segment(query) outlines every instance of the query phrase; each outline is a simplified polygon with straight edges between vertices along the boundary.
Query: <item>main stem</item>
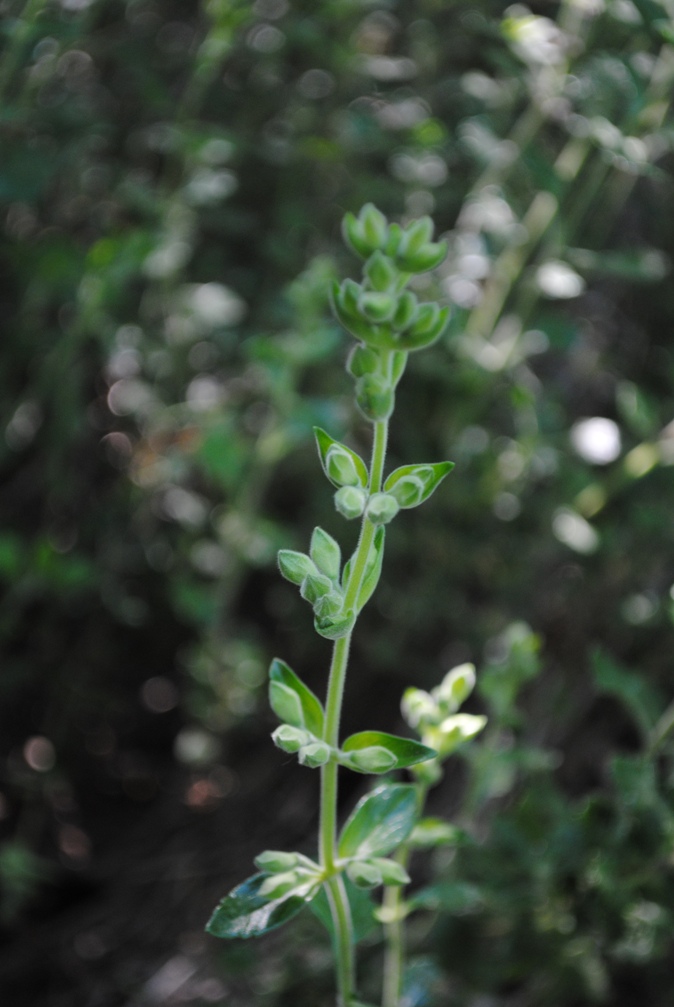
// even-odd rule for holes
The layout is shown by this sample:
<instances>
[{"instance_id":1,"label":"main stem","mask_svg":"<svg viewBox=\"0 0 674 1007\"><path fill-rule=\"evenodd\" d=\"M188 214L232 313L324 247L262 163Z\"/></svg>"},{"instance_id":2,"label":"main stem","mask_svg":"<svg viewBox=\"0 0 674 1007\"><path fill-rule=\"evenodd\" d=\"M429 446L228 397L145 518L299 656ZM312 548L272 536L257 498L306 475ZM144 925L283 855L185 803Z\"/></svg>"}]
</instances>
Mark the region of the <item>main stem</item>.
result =
<instances>
[{"instance_id":1,"label":"main stem","mask_svg":"<svg viewBox=\"0 0 674 1007\"><path fill-rule=\"evenodd\" d=\"M355 973L353 927L348 899L341 876L334 871L337 854L337 822L338 764L331 760L321 769L321 787L319 841L320 862L328 877L326 887L332 915L335 937L337 983L340 1007L348 1007L355 993ZM324 741L333 748L338 748L342 704L352 631L335 641L330 671L326 703ZM357 609L357 601L375 531L375 525L364 517L345 592L345 611ZM369 493L375 493L381 490L388 435L388 420L375 422L370 473Z\"/></svg>"}]
</instances>

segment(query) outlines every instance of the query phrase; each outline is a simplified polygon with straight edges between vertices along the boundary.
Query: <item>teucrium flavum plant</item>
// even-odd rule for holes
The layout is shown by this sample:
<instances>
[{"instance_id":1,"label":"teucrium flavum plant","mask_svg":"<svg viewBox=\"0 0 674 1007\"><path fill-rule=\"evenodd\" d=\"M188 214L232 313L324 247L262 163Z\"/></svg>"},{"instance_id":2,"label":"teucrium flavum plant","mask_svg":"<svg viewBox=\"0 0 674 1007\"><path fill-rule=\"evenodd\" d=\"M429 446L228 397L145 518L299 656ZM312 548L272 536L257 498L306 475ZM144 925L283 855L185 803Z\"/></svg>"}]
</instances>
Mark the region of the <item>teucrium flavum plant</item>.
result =
<instances>
[{"instance_id":1,"label":"teucrium flavum plant","mask_svg":"<svg viewBox=\"0 0 674 1007\"><path fill-rule=\"evenodd\" d=\"M348 279L332 288L332 307L337 318L358 341L349 354L347 369L354 379L356 405L373 426L371 464L322 429L315 429L319 457L325 474L335 489L335 507L346 519L362 521L355 553L343 565L340 544L321 528L314 529L308 554L283 549L277 554L280 571L313 607L315 631L334 642L325 706L282 659L272 661L269 676L269 701L281 723L271 737L284 752L296 754L301 764L321 771L319 848L317 860L293 852L265 851L255 861L260 872L234 889L217 907L206 929L218 937L249 937L262 934L292 918L321 893L329 908L340 1007L363 1007L356 994L353 924L346 880L360 888L387 887L378 916L385 925L388 942L383 994L385 1007L398 1007L402 989L403 919L408 911L399 892L408 881L407 862L411 848L447 842L447 826L420 818L427 789L440 779L440 762L481 729L485 719L456 712L475 684L472 665L453 670L432 694L411 688L404 696L403 713L421 741L369 729L340 740L339 728L351 637L358 615L375 590L381 572L386 526L401 510L422 504L451 470L452 462L405 465L383 478L389 422L395 403L395 392L410 354L435 342L447 327L450 309L419 301L407 287L412 276L436 267L446 255L445 244L432 242L433 222L426 217L402 227L389 221L370 203L357 216L347 213L342 224L345 243L364 260L362 283ZM373 776L410 768L414 783L384 782L361 799L340 832L337 826L338 767Z\"/></svg>"}]
</instances>

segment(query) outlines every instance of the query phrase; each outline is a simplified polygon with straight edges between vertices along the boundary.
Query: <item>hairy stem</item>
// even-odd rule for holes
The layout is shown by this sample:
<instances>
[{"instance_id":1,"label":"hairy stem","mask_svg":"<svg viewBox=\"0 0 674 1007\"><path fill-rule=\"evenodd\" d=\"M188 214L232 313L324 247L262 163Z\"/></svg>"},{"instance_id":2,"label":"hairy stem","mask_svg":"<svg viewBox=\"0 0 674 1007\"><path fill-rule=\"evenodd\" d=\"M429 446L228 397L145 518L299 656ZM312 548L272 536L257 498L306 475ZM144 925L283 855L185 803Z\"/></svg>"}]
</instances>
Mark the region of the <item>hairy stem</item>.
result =
<instances>
[{"instance_id":1,"label":"hairy stem","mask_svg":"<svg viewBox=\"0 0 674 1007\"><path fill-rule=\"evenodd\" d=\"M348 1007L354 993L355 975L353 929L348 900L342 879L335 872L337 842L338 764L330 760L321 770L321 789L319 839L320 861L328 877L326 888L331 909L335 936L337 980L341 1007ZM334 748L338 747L342 704L352 631L335 641L327 691L324 741ZM359 540L353 559L345 594L345 610L355 609L375 531L375 525L363 516ZM378 492L381 488L388 436L388 420L375 423L370 474L370 493Z\"/></svg>"}]
</instances>

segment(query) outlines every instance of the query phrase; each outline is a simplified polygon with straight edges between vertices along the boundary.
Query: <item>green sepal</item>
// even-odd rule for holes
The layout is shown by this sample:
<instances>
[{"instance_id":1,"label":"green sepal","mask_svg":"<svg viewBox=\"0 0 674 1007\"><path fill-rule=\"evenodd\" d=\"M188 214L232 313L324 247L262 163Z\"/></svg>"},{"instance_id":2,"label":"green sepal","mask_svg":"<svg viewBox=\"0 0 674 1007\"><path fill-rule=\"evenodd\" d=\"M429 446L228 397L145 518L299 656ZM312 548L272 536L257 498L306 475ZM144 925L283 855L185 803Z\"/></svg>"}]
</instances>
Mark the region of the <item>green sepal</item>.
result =
<instances>
[{"instance_id":1,"label":"green sepal","mask_svg":"<svg viewBox=\"0 0 674 1007\"><path fill-rule=\"evenodd\" d=\"M269 670L270 684L270 703L275 712L277 712L272 695L272 690L275 685L279 685L293 692L297 697L301 708L302 722L292 725L305 728L316 737L321 737L323 733L324 721L324 712L323 707L316 695L308 688L287 664L276 657L272 662Z\"/></svg>"},{"instance_id":2,"label":"green sepal","mask_svg":"<svg viewBox=\"0 0 674 1007\"><path fill-rule=\"evenodd\" d=\"M320 572L334 581L338 581L341 567L341 550L337 541L320 527L316 527L312 534L310 549L310 556Z\"/></svg>"},{"instance_id":3,"label":"green sepal","mask_svg":"<svg viewBox=\"0 0 674 1007\"><path fill-rule=\"evenodd\" d=\"M362 859L372 856L385 856L403 842L412 831L416 815L416 787L408 784L384 784L361 799L342 829L338 846L339 858L350 859L355 857Z\"/></svg>"},{"instance_id":4,"label":"green sepal","mask_svg":"<svg viewBox=\"0 0 674 1007\"><path fill-rule=\"evenodd\" d=\"M325 431L318 427L314 427L314 432L316 439L319 455L324 472L331 483L339 488L344 485L359 485L363 488L367 486L369 477L367 466L360 456L345 445L334 439ZM338 448L349 456L354 466L357 483L345 483L336 481L330 474L328 470L327 459L331 448Z\"/></svg>"},{"instance_id":5,"label":"green sepal","mask_svg":"<svg viewBox=\"0 0 674 1007\"><path fill-rule=\"evenodd\" d=\"M438 463L403 466L393 471L386 480L383 488L396 499L401 508L410 508L415 507L427 500L437 487L455 466L453 462L446 461Z\"/></svg>"},{"instance_id":6,"label":"green sepal","mask_svg":"<svg viewBox=\"0 0 674 1007\"><path fill-rule=\"evenodd\" d=\"M313 895L301 896L285 895L277 899L270 900L259 894L259 890L269 875L265 874L256 874L232 890L219 904L214 911L206 927L206 931L215 937L224 938L241 938L245 939L262 935L290 920L301 911Z\"/></svg>"},{"instance_id":7,"label":"green sepal","mask_svg":"<svg viewBox=\"0 0 674 1007\"><path fill-rule=\"evenodd\" d=\"M385 534L385 526L378 526L371 546L369 551L364 574L357 601L357 611L360 612L375 590L380 577L383 559ZM342 577L342 585L345 589L349 580L352 558L345 565Z\"/></svg>"},{"instance_id":8,"label":"green sepal","mask_svg":"<svg viewBox=\"0 0 674 1007\"><path fill-rule=\"evenodd\" d=\"M348 634L354 626L356 618L356 614L351 610L348 612L337 616L321 615L316 615L314 621L314 628L319 635L331 640L335 640Z\"/></svg>"},{"instance_id":9,"label":"green sepal","mask_svg":"<svg viewBox=\"0 0 674 1007\"><path fill-rule=\"evenodd\" d=\"M375 747L385 749L395 760L389 769L402 769L436 757L437 751L414 740L382 732L372 731L364 731L352 735L345 740L340 751L347 754ZM368 770L359 770L347 760L343 764L360 771Z\"/></svg>"}]
</instances>

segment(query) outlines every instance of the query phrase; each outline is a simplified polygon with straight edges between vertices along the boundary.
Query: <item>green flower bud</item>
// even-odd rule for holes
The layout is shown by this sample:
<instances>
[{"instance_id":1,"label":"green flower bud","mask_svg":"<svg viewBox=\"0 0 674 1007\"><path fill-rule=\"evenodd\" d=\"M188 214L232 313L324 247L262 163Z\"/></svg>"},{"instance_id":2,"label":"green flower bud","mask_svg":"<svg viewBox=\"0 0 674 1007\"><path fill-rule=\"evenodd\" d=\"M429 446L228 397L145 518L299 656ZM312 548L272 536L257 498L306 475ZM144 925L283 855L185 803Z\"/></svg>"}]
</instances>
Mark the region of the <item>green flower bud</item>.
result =
<instances>
[{"instance_id":1,"label":"green flower bud","mask_svg":"<svg viewBox=\"0 0 674 1007\"><path fill-rule=\"evenodd\" d=\"M357 486L361 483L356 465L350 453L338 444L333 444L328 450L325 459L325 466L328 477L335 483L342 486Z\"/></svg>"},{"instance_id":2,"label":"green flower bud","mask_svg":"<svg viewBox=\"0 0 674 1007\"><path fill-rule=\"evenodd\" d=\"M447 718L437 727L431 727L424 734L423 743L433 748L444 758L451 754L461 745L475 736L485 727L487 720L486 716L478 716L466 714L456 714Z\"/></svg>"},{"instance_id":3,"label":"green flower bud","mask_svg":"<svg viewBox=\"0 0 674 1007\"><path fill-rule=\"evenodd\" d=\"M405 228L403 238L398 249L400 254L415 254L425 245L430 242L433 236L434 227L432 219L428 215L413 221Z\"/></svg>"},{"instance_id":4,"label":"green flower bud","mask_svg":"<svg viewBox=\"0 0 674 1007\"><path fill-rule=\"evenodd\" d=\"M395 313L392 322L394 328L398 330L404 330L410 326L415 320L417 316L418 305L418 301L415 295L411 291L406 291L399 296Z\"/></svg>"},{"instance_id":5,"label":"green flower bud","mask_svg":"<svg viewBox=\"0 0 674 1007\"><path fill-rule=\"evenodd\" d=\"M383 250L387 256L394 257L397 255L399 247L403 237L403 231L399 224L393 223L389 225L387 240Z\"/></svg>"},{"instance_id":6,"label":"green flower bud","mask_svg":"<svg viewBox=\"0 0 674 1007\"><path fill-rule=\"evenodd\" d=\"M404 885L409 884L411 879L403 866L395 861L388 858L378 857L373 857L369 859L369 863L374 866L380 871L384 884L397 885Z\"/></svg>"},{"instance_id":7,"label":"green flower bud","mask_svg":"<svg viewBox=\"0 0 674 1007\"><path fill-rule=\"evenodd\" d=\"M378 291L387 291L394 287L399 277L399 272L389 258L377 250L368 260L364 268L364 272L373 290Z\"/></svg>"},{"instance_id":8,"label":"green flower bud","mask_svg":"<svg viewBox=\"0 0 674 1007\"><path fill-rule=\"evenodd\" d=\"M275 745L284 751L292 754L296 752L303 746L308 744L312 736L305 730L285 724L283 724L274 731L271 736Z\"/></svg>"},{"instance_id":9,"label":"green flower bud","mask_svg":"<svg viewBox=\"0 0 674 1007\"><path fill-rule=\"evenodd\" d=\"M374 349L361 345L357 345L351 349L346 366L347 370L353 377L357 378L371 373L375 373L380 369L381 363L380 355Z\"/></svg>"},{"instance_id":10,"label":"green flower bud","mask_svg":"<svg viewBox=\"0 0 674 1007\"><path fill-rule=\"evenodd\" d=\"M358 379L356 383L356 401L360 410L367 419L374 421L386 420L391 414L394 407L394 393L387 380L375 374L370 374Z\"/></svg>"},{"instance_id":11,"label":"green flower bud","mask_svg":"<svg viewBox=\"0 0 674 1007\"><path fill-rule=\"evenodd\" d=\"M290 550L279 550L277 558L280 571L283 576L296 585L300 585L306 577L317 572L316 568L312 560L307 555Z\"/></svg>"},{"instance_id":12,"label":"green flower bud","mask_svg":"<svg viewBox=\"0 0 674 1007\"><path fill-rule=\"evenodd\" d=\"M271 901L282 897L308 881L313 880L307 872L299 869L296 869L277 874L273 874L263 881L259 889L259 895Z\"/></svg>"},{"instance_id":13,"label":"green flower bud","mask_svg":"<svg viewBox=\"0 0 674 1007\"><path fill-rule=\"evenodd\" d=\"M355 621L355 614L351 609L349 612L335 616L316 616L314 620L314 627L317 633L327 639L334 640L344 636L351 631Z\"/></svg>"},{"instance_id":14,"label":"green flower bud","mask_svg":"<svg viewBox=\"0 0 674 1007\"><path fill-rule=\"evenodd\" d=\"M387 241L388 233L388 223L383 213L371 203L367 203L362 208L360 212L359 217L362 227L364 236L370 247L372 252L383 247Z\"/></svg>"},{"instance_id":15,"label":"green flower bud","mask_svg":"<svg viewBox=\"0 0 674 1007\"><path fill-rule=\"evenodd\" d=\"M289 871L298 866L299 860L299 854L287 852L267 850L258 855L254 860L255 865L262 871L266 873L280 873Z\"/></svg>"},{"instance_id":16,"label":"green flower bud","mask_svg":"<svg viewBox=\"0 0 674 1007\"><path fill-rule=\"evenodd\" d=\"M366 491L359 487L351 486L344 486L335 493L334 500L336 508L345 518L352 519L360 517L364 510L368 499Z\"/></svg>"},{"instance_id":17,"label":"green flower bud","mask_svg":"<svg viewBox=\"0 0 674 1007\"><path fill-rule=\"evenodd\" d=\"M397 761L395 755L382 746L371 746L362 749L347 753L348 764L358 771L366 773L378 774L387 772L395 766Z\"/></svg>"},{"instance_id":18,"label":"green flower bud","mask_svg":"<svg viewBox=\"0 0 674 1007\"><path fill-rule=\"evenodd\" d=\"M394 314L397 304L397 298L393 295L389 293L374 291L366 291L360 294L358 305L359 310L369 322L380 323L389 320Z\"/></svg>"},{"instance_id":19,"label":"green flower bud","mask_svg":"<svg viewBox=\"0 0 674 1007\"><path fill-rule=\"evenodd\" d=\"M424 728L428 725L436 723L440 720L440 714L436 703L431 694L418 688L408 688L403 695L401 706L402 714L409 725L413 728Z\"/></svg>"},{"instance_id":20,"label":"green flower bud","mask_svg":"<svg viewBox=\"0 0 674 1007\"><path fill-rule=\"evenodd\" d=\"M440 706L444 715L457 711L474 689L476 678L474 664L465 663L448 672L441 684L432 691L433 696Z\"/></svg>"},{"instance_id":21,"label":"green flower bud","mask_svg":"<svg viewBox=\"0 0 674 1007\"><path fill-rule=\"evenodd\" d=\"M367 889L373 888L382 884L383 880L382 874L377 866L368 861L354 861L349 863L346 869L347 876L357 887Z\"/></svg>"},{"instance_id":22,"label":"green flower bud","mask_svg":"<svg viewBox=\"0 0 674 1007\"><path fill-rule=\"evenodd\" d=\"M403 237L396 256L396 265L404 271L412 273L422 273L435 268L445 259L447 252L447 242L424 244L417 252L406 251Z\"/></svg>"},{"instance_id":23,"label":"green flower bud","mask_svg":"<svg viewBox=\"0 0 674 1007\"><path fill-rule=\"evenodd\" d=\"M300 590L301 596L313 605L320 598L332 590L332 581L327 577L319 573L315 573L306 577L302 583Z\"/></svg>"},{"instance_id":24,"label":"green flower bud","mask_svg":"<svg viewBox=\"0 0 674 1007\"><path fill-rule=\"evenodd\" d=\"M311 558L320 572L334 581L339 578L341 563L341 552L339 544L326 532L317 526L313 532L310 547L310 554Z\"/></svg>"},{"instance_id":25,"label":"green flower bud","mask_svg":"<svg viewBox=\"0 0 674 1007\"><path fill-rule=\"evenodd\" d=\"M317 618L321 619L337 617L341 612L344 600L342 594L336 591L332 591L318 599L314 605L314 612Z\"/></svg>"},{"instance_id":26,"label":"green flower bud","mask_svg":"<svg viewBox=\"0 0 674 1007\"><path fill-rule=\"evenodd\" d=\"M394 518L399 510L399 504L392 496L387 493L375 493L369 499L366 508L366 516L373 524L386 524Z\"/></svg>"},{"instance_id":27,"label":"green flower bud","mask_svg":"<svg viewBox=\"0 0 674 1007\"><path fill-rule=\"evenodd\" d=\"M269 694L270 704L278 717L285 723L297 727L304 728L304 715L300 699L296 691L281 682L271 681L269 687Z\"/></svg>"},{"instance_id":28,"label":"green flower bud","mask_svg":"<svg viewBox=\"0 0 674 1007\"><path fill-rule=\"evenodd\" d=\"M388 492L395 498L400 507L407 508L417 506L422 500L425 487L423 480L418 475L408 475L404 476L393 485Z\"/></svg>"},{"instance_id":29,"label":"green flower bud","mask_svg":"<svg viewBox=\"0 0 674 1007\"><path fill-rule=\"evenodd\" d=\"M298 758L301 764L313 768L318 768L324 765L330 760L331 754L331 747L324 742L320 741L314 741L301 747L298 753Z\"/></svg>"}]
</instances>

